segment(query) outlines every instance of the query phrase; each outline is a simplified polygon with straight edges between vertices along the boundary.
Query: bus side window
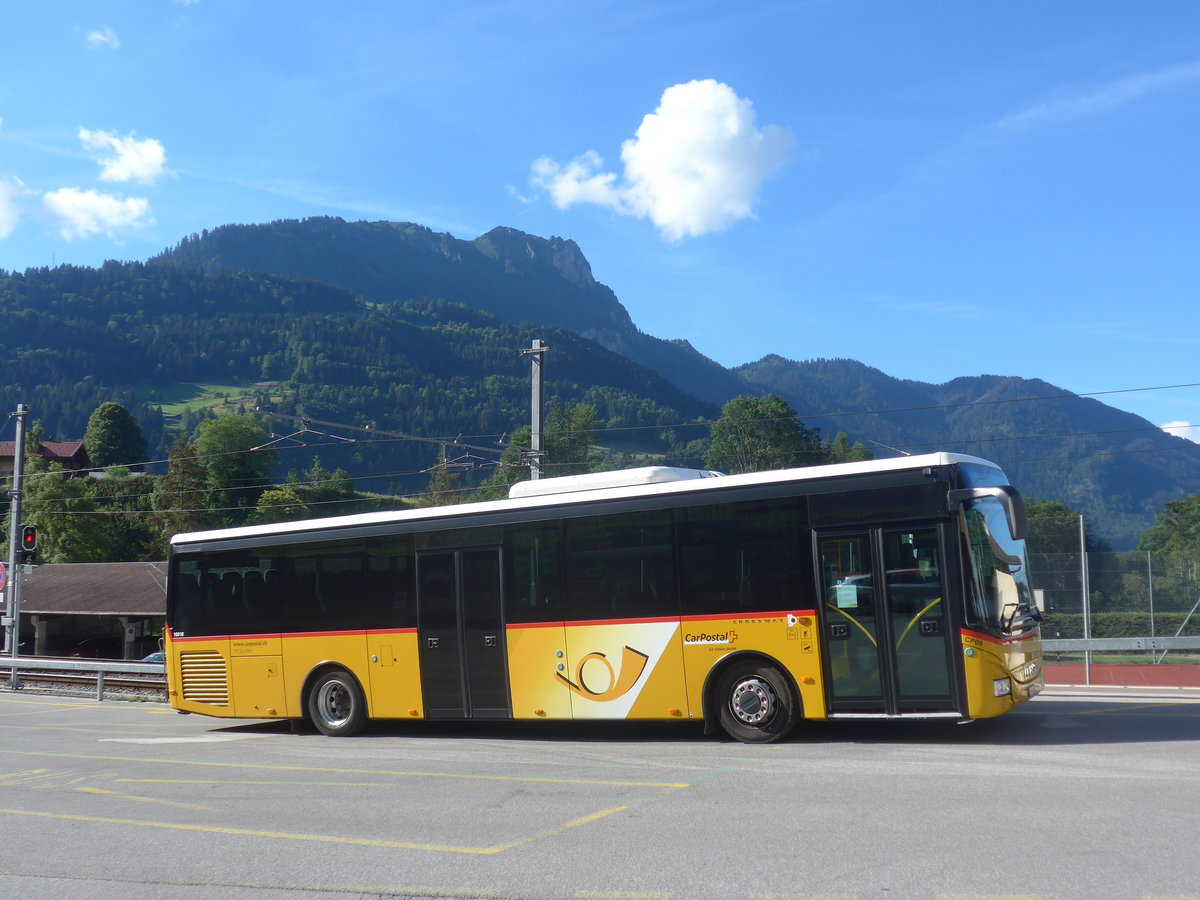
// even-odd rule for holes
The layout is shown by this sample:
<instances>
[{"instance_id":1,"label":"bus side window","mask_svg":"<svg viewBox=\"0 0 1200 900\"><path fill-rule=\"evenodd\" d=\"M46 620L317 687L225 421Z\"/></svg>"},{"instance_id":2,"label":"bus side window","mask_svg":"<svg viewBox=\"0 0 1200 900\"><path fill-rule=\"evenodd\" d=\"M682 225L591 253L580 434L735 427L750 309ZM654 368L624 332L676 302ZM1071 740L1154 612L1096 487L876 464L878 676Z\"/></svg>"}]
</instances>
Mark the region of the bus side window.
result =
<instances>
[{"instance_id":1,"label":"bus side window","mask_svg":"<svg viewBox=\"0 0 1200 900\"><path fill-rule=\"evenodd\" d=\"M192 633L200 619L203 601L199 571L199 565L196 561L188 560L180 563L174 583L170 625L174 631L184 635Z\"/></svg>"},{"instance_id":2,"label":"bus side window","mask_svg":"<svg viewBox=\"0 0 1200 900\"><path fill-rule=\"evenodd\" d=\"M506 621L520 623L544 621L563 621L565 614L560 574L561 564L561 528L557 521L506 526L504 535L507 581L505 595Z\"/></svg>"},{"instance_id":3,"label":"bus side window","mask_svg":"<svg viewBox=\"0 0 1200 900\"><path fill-rule=\"evenodd\" d=\"M815 603L805 574L810 551L802 501L793 497L776 500L715 504L682 509L677 518L681 590L684 613L696 615L743 612L755 612L812 607Z\"/></svg>"},{"instance_id":4,"label":"bus side window","mask_svg":"<svg viewBox=\"0 0 1200 900\"><path fill-rule=\"evenodd\" d=\"M674 616L679 614L674 572L674 545L671 513L667 509L568 519L565 524L565 574L568 618L572 620Z\"/></svg>"}]
</instances>

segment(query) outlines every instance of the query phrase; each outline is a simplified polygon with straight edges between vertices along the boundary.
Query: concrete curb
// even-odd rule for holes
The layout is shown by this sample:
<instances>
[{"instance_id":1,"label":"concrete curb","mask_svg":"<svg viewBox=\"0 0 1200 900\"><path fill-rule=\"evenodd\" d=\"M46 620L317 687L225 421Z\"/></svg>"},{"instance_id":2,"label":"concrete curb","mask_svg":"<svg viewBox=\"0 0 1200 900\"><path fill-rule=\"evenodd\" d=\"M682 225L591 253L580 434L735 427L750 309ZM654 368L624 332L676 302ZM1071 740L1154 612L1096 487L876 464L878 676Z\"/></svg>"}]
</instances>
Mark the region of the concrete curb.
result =
<instances>
[{"instance_id":1,"label":"concrete curb","mask_svg":"<svg viewBox=\"0 0 1200 900\"><path fill-rule=\"evenodd\" d=\"M1046 686L1038 698L1054 698L1059 699L1076 697L1085 698L1137 699L1172 701L1200 702L1200 688L1196 687L1106 685L1055 685Z\"/></svg>"}]
</instances>

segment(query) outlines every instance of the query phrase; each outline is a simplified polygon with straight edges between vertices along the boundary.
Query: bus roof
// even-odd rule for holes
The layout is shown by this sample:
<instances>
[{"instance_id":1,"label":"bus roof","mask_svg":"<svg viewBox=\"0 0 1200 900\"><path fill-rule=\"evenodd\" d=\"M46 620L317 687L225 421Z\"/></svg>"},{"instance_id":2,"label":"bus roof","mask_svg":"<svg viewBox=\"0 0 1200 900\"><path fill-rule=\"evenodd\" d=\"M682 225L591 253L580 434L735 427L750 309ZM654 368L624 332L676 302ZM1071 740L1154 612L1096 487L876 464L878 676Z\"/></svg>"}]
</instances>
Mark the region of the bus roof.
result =
<instances>
[{"instance_id":1,"label":"bus roof","mask_svg":"<svg viewBox=\"0 0 1200 900\"><path fill-rule=\"evenodd\" d=\"M936 452L922 455L749 473L738 475L721 475L712 471L654 467L539 480L516 484L509 499L459 505L376 512L176 534L169 541L173 547L202 543L279 535L292 535L341 527L417 521L424 519L452 519L486 513L555 506L571 503L695 492L721 488L807 481L815 479L963 464L1000 469L997 464L981 458L949 452Z\"/></svg>"},{"instance_id":2,"label":"bus roof","mask_svg":"<svg viewBox=\"0 0 1200 900\"><path fill-rule=\"evenodd\" d=\"M519 482L512 486L509 493L510 499L587 491L618 487L625 487L664 483L715 477L724 477L722 472L661 466L649 466L638 468L541 479Z\"/></svg>"}]
</instances>

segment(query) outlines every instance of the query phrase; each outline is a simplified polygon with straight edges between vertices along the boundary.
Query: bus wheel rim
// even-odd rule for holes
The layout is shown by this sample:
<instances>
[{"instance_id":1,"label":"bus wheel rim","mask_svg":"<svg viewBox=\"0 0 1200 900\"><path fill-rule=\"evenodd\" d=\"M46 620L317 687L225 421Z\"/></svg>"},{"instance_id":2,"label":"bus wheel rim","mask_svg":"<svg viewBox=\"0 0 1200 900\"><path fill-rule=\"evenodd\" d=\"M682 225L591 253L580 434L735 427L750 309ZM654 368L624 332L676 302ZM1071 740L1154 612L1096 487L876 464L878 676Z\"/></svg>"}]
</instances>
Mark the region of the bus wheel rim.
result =
<instances>
[{"instance_id":1,"label":"bus wheel rim","mask_svg":"<svg viewBox=\"0 0 1200 900\"><path fill-rule=\"evenodd\" d=\"M340 684L336 682L330 682L321 686L318 697L318 705L324 719L332 725L340 725L348 719L351 711L351 702L349 692Z\"/></svg>"},{"instance_id":2,"label":"bus wheel rim","mask_svg":"<svg viewBox=\"0 0 1200 900\"><path fill-rule=\"evenodd\" d=\"M752 726L758 726L770 719L775 710L777 702L773 691L768 683L757 677L751 677L738 682L732 692L730 699L730 707L733 714L740 722Z\"/></svg>"}]
</instances>

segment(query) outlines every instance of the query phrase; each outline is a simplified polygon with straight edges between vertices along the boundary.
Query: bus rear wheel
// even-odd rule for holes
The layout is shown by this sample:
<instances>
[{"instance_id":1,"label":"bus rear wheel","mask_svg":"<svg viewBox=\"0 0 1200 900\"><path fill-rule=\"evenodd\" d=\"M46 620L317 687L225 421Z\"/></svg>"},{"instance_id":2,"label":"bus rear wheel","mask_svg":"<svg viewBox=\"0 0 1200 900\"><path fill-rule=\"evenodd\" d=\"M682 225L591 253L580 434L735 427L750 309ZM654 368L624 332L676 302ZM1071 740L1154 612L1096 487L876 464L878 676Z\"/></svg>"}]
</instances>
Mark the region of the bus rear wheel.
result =
<instances>
[{"instance_id":1,"label":"bus rear wheel","mask_svg":"<svg viewBox=\"0 0 1200 900\"><path fill-rule=\"evenodd\" d=\"M780 740L793 730L799 714L798 702L786 677L772 665L743 663L732 667L723 675L718 687L719 719L724 730L736 740L751 743L762 743Z\"/></svg>"},{"instance_id":2,"label":"bus rear wheel","mask_svg":"<svg viewBox=\"0 0 1200 900\"><path fill-rule=\"evenodd\" d=\"M329 736L348 736L360 733L366 721L366 705L362 692L354 678L345 670L331 670L321 675L313 685L308 697L308 710L311 721L320 732Z\"/></svg>"}]
</instances>

